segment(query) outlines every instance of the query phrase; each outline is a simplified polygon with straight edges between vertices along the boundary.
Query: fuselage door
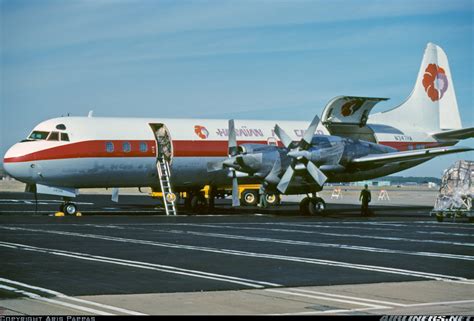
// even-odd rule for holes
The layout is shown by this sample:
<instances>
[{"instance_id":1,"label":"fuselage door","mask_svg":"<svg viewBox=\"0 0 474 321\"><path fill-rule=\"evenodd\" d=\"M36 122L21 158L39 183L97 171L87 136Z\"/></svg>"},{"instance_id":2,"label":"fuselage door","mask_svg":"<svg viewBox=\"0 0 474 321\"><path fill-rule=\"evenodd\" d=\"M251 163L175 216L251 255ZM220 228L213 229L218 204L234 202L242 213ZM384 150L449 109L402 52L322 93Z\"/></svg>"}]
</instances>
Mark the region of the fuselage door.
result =
<instances>
[{"instance_id":1,"label":"fuselage door","mask_svg":"<svg viewBox=\"0 0 474 321\"><path fill-rule=\"evenodd\" d=\"M159 123L155 124L149 124L154 134L156 143L156 154L157 158L162 157L169 163L173 162L172 161L173 155L173 146L171 136L169 131L167 127L163 123Z\"/></svg>"}]
</instances>

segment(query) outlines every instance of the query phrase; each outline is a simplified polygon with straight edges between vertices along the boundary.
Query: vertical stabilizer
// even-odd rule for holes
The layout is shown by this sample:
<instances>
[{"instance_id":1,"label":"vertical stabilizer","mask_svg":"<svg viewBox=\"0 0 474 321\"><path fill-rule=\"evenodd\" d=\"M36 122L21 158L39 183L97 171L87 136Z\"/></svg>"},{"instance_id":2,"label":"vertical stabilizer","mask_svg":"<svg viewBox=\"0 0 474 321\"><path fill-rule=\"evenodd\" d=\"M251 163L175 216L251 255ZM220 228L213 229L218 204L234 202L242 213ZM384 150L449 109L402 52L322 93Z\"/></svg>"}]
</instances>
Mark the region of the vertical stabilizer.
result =
<instances>
[{"instance_id":1,"label":"vertical stabilizer","mask_svg":"<svg viewBox=\"0 0 474 321\"><path fill-rule=\"evenodd\" d=\"M442 48L432 43L428 43L426 47L414 89L408 98L404 103L397 107L388 111L372 115L369 118L371 123L382 123L405 129L413 129L424 130L428 132L437 132L448 129L461 129L462 127L453 83L447 57Z\"/></svg>"}]
</instances>

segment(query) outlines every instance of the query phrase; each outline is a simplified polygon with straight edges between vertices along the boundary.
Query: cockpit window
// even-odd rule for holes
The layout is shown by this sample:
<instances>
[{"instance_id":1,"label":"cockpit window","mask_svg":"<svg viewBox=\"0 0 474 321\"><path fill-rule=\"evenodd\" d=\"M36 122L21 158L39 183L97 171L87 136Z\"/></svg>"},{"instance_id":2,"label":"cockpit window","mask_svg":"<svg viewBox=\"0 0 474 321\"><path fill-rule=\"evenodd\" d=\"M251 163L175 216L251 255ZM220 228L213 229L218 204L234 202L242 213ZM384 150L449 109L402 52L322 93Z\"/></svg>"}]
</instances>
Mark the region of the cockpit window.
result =
<instances>
[{"instance_id":1,"label":"cockpit window","mask_svg":"<svg viewBox=\"0 0 474 321\"><path fill-rule=\"evenodd\" d=\"M61 141L69 141L69 137L67 133L61 133Z\"/></svg>"},{"instance_id":2,"label":"cockpit window","mask_svg":"<svg viewBox=\"0 0 474 321\"><path fill-rule=\"evenodd\" d=\"M67 127L63 124L58 124L56 127L56 129L61 130L65 130L66 128Z\"/></svg>"},{"instance_id":3,"label":"cockpit window","mask_svg":"<svg viewBox=\"0 0 474 321\"><path fill-rule=\"evenodd\" d=\"M59 133L57 132L51 132L51 133L48 138L47 140L50 141L59 141Z\"/></svg>"},{"instance_id":4,"label":"cockpit window","mask_svg":"<svg viewBox=\"0 0 474 321\"><path fill-rule=\"evenodd\" d=\"M50 132L40 131L33 131L28 138L28 139L33 140L44 140L48 137L49 133Z\"/></svg>"}]
</instances>

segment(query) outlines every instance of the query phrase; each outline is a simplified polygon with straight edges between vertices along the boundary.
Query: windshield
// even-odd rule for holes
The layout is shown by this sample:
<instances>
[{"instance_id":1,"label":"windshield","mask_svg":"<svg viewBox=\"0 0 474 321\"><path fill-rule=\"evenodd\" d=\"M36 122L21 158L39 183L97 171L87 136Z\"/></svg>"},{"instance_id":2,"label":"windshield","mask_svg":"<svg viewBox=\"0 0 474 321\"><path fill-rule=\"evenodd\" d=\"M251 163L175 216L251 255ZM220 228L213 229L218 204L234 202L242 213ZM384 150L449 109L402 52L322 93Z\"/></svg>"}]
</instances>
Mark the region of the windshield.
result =
<instances>
[{"instance_id":1,"label":"windshield","mask_svg":"<svg viewBox=\"0 0 474 321\"><path fill-rule=\"evenodd\" d=\"M45 140L47 137L49 133L50 132L42 131L33 131L28 138L30 140Z\"/></svg>"}]
</instances>

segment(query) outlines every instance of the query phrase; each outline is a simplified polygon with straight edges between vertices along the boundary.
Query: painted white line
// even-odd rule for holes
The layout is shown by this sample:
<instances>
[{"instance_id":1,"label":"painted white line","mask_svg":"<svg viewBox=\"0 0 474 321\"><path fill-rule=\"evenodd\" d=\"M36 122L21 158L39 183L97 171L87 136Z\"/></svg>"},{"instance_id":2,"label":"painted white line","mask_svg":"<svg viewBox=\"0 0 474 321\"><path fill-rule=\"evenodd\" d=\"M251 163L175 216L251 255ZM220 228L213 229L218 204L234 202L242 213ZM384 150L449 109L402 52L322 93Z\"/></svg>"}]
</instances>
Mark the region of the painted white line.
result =
<instances>
[{"instance_id":1,"label":"painted white line","mask_svg":"<svg viewBox=\"0 0 474 321\"><path fill-rule=\"evenodd\" d=\"M57 305L65 306L76 310L83 311L90 313L101 315L114 315L112 314L107 312L94 309L65 302L47 298L41 296L37 294L18 289L13 287L2 285L0 285L0 288L16 293L23 295L35 300L42 301L50 303Z\"/></svg>"},{"instance_id":2,"label":"painted white line","mask_svg":"<svg viewBox=\"0 0 474 321\"><path fill-rule=\"evenodd\" d=\"M24 228L0 226L0 229L28 231L51 234L63 235L120 242L132 244L136 244L178 249L207 252L221 254L258 258L265 259L270 259L311 264L330 266L353 269L393 274L409 276L449 282L453 281L464 282L467 284L474 284L474 282L463 277L453 276L441 274L437 274L411 270L393 268L371 265L358 264L339 261L317 259L313 258L278 255L225 249L221 249L188 245L181 245L170 243L157 242L137 239L133 239L114 237L103 235L77 233L46 230L41 230ZM13 243L5 243L10 246Z\"/></svg>"},{"instance_id":3,"label":"painted white line","mask_svg":"<svg viewBox=\"0 0 474 321\"><path fill-rule=\"evenodd\" d=\"M293 291L302 292L306 293L322 295L341 298L350 299L357 301L362 301L392 306L403 307L407 305L405 304L398 303L387 301L377 300L351 296L333 294L325 292L321 292L317 291L295 288L291 290Z\"/></svg>"},{"instance_id":4,"label":"painted white line","mask_svg":"<svg viewBox=\"0 0 474 321\"><path fill-rule=\"evenodd\" d=\"M302 297L311 298L328 301L332 301L337 302L350 304L355 305L360 305L372 308L386 308L386 306L377 305L368 303L345 299L332 297L327 296L313 295L302 293L298 293L290 291L284 290L269 289L265 289L265 291L269 292L289 295Z\"/></svg>"},{"instance_id":5,"label":"painted white line","mask_svg":"<svg viewBox=\"0 0 474 321\"><path fill-rule=\"evenodd\" d=\"M261 225L265 226L272 225L277 225L301 227L307 227L311 228L315 227L319 228L342 229L348 229L355 230L353 229L368 230L393 231L398 231L399 229L376 228L368 227L358 227L338 226L336 227L332 226L328 226L320 224L304 224L285 222L286 223L276 222L259 222L247 223L243 222L237 223L232 222L220 223L216 222L211 224L215 225L219 225L223 224L228 225ZM129 226L164 226L175 226L198 226L201 224L189 223L175 223L162 222L158 223L119 223L114 225Z\"/></svg>"},{"instance_id":6,"label":"painted white line","mask_svg":"<svg viewBox=\"0 0 474 321\"><path fill-rule=\"evenodd\" d=\"M100 307L109 310L131 315L147 315L139 312L117 307L99 303L93 301L89 301L69 296L66 295L60 292L36 286L34 286L24 283L4 278L0 278L0 282L11 284L39 291L51 295L72 301L78 302L89 305Z\"/></svg>"},{"instance_id":7,"label":"painted white line","mask_svg":"<svg viewBox=\"0 0 474 321\"><path fill-rule=\"evenodd\" d=\"M18 200L14 199L2 199L4 200L0 200L0 204L19 205L30 204L34 204L36 200L32 199L22 199ZM44 203L42 204L49 204L51 205L64 203L60 200L38 200L38 205L40 201ZM75 204L82 205L94 205L94 203L86 202L74 202Z\"/></svg>"},{"instance_id":8,"label":"painted white line","mask_svg":"<svg viewBox=\"0 0 474 321\"><path fill-rule=\"evenodd\" d=\"M269 315L311 315L332 314L336 314L351 313L365 311L376 310L381 309L383 308L357 308L355 309L335 309L331 310L315 311L311 311L295 313L272 314ZM387 307L383 309L388 309L391 307Z\"/></svg>"},{"instance_id":9,"label":"painted white line","mask_svg":"<svg viewBox=\"0 0 474 321\"><path fill-rule=\"evenodd\" d=\"M326 233L321 233L319 234L330 236L339 236L348 237L361 238L374 239L387 240L401 242L401 241L405 242L409 242L428 243L443 244L459 246L463 246L474 247L474 243L460 242L455 242L439 240L419 239L414 239L395 237L390 237L370 236L366 235L348 234ZM428 233L431 234L435 234L433 233Z\"/></svg>"},{"instance_id":10,"label":"painted white line","mask_svg":"<svg viewBox=\"0 0 474 321\"><path fill-rule=\"evenodd\" d=\"M315 234L328 236L347 237L374 239L394 241L401 242L399 241L408 242L431 243L440 244L444 244L462 246L470 246L474 247L474 243L453 242L449 241L438 240L414 239L395 237L376 236L353 234L349 234L333 233L323 232L304 230L299 230L279 228L248 227L243 227L223 225L203 224L188 224L188 226L219 228L249 230L259 230L281 232L291 233L310 234ZM430 234L434 234L437 232L424 232ZM474 235L466 235L469 236L474 236ZM105 225L101 227L106 227Z\"/></svg>"},{"instance_id":11,"label":"painted white line","mask_svg":"<svg viewBox=\"0 0 474 321\"><path fill-rule=\"evenodd\" d=\"M392 223L390 222L340 222L340 224L347 224L366 225L385 226L405 228L404 227L426 228L455 229L460 229L473 230L473 228L468 225L464 223L460 223L446 222L441 223L434 221L431 222L426 220L425 224L415 223L417 224L404 224L397 222ZM326 224L330 224L333 222L329 222ZM413 222L414 223L417 221Z\"/></svg>"},{"instance_id":12,"label":"painted white line","mask_svg":"<svg viewBox=\"0 0 474 321\"><path fill-rule=\"evenodd\" d=\"M101 228L118 229L125 229L127 228L113 225L106 224L108 225L89 224L73 224L76 226L84 226L97 227ZM69 223L68 225L70 225Z\"/></svg>"},{"instance_id":13,"label":"painted white line","mask_svg":"<svg viewBox=\"0 0 474 321\"><path fill-rule=\"evenodd\" d=\"M414 304L410 304L405 307L412 307L429 306L448 305L463 304L470 303L474 303L474 300L460 300L458 301L453 301L435 302L422 303Z\"/></svg>"},{"instance_id":14,"label":"painted white line","mask_svg":"<svg viewBox=\"0 0 474 321\"><path fill-rule=\"evenodd\" d=\"M214 280L218 281L238 284L248 286L254 288L262 288L266 286L281 286L280 284L258 281L247 279L224 275L193 270L186 269L145 262L126 260L108 257L91 255L86 253L73 252L47 248L36 247L22 244L5 242L0 242L0 246L6 245L15 246L19 249L38 252L84 260L100 262L151 270L194 277Z\"/></svg>"},{"instance_id":15,"label":"painted white line","mask_svg":"<svg viewBox=\"0 0 474 321\"><path fill-rule=\"evenodd\" d=\"M474 237L474 233L467 234L461 233L444 232L432 231L417 231L415 232L420 234L439 235L453 236L468 237Z\"/></svg>"},{"instance_id":16,"label":"painted white line","mask_svg":"<svg viewBox=\"0 0 474 321\"><path fill-rule=\"evenodd\" d=\"M250 237L246 236L216 233L211 233L176 230L169 230L155 229L152 231L177 234L187 234L201 236L222 238L229 239L235 239L249 241L264 242L284 244L303 246L308 246L339 249L379 253L399 254L406 255L432 257L472 261L474 261L474 256L450 254L446 253L430 252L415 252L400 250L395 250L391 249L349 245L345 244L312 242L283 239L278 239L255 237Z\"/></svg>"}]
</instances>

